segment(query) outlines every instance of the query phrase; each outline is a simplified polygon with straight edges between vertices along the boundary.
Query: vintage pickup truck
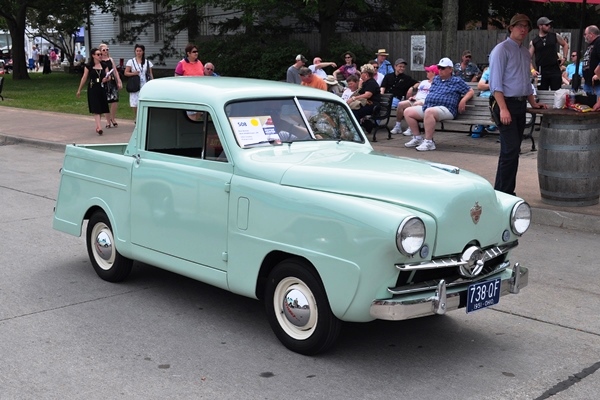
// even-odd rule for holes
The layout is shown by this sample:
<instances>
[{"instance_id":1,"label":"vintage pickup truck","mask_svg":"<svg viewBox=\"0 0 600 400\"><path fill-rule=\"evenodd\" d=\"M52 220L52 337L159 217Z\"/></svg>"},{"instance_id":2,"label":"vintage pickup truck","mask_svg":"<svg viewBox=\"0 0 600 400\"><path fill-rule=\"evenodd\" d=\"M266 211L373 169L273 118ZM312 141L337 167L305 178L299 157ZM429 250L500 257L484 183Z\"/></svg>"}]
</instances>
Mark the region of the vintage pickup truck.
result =
<instances>
[{"instance_id":1,"label":"vintage pickup truck","mask_svg":"<svg viewBox=\"0 0 600 400\"><path fill-rule=\"evenodd\" d=\"M335 343L342 321L364 322L376 319L399 320L438 314L464 307L469 313L498 303L500 296L517 292L527 284L529 271L508 257L530 224L531 208L522 199L495 191L485 179L455 167L387 155L374 151L347 105L332 93L291 84L248 79L199 77L154 79L144 86L140 94L136 127L128 144L112 145L67 145L52 227L79 237L85 227L89 259L99 277L115 283L128 277L134 260L157 266L241 295L264 300L267 317L277 337L289 349L304 354L321 353Z\"/></svg>"}]
</instances>

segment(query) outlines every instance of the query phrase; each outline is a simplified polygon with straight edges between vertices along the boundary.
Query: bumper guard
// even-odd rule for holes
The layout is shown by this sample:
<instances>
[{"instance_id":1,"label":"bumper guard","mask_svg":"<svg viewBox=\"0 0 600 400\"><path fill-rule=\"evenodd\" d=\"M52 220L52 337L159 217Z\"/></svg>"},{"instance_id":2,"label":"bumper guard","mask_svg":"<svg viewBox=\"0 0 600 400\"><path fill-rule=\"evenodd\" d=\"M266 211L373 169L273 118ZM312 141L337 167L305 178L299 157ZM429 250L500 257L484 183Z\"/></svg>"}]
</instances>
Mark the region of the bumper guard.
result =
<instances>
[{"instance_id":1,"label":"bumper guard","mask_svg":"<svg viewBox=\"0 0 600 400\"><path fill-rule=\"evenodd\" d=\"M375 318L385 320L403 320L437 314L442 315L449 311L461 308L460 300L462 295L466 296L468 289L468 285L463 285L459 287L448 289L445 281L440 279L434 292L423 292L406 296L397 296L391 299L373 301L370 308L370 314ZM508 294L517 294L524 287L528 285L528 269L521 266L516 262L509 276L501 275L501 289L500 296L504 296Z\"/></svg>"}]
</instances>

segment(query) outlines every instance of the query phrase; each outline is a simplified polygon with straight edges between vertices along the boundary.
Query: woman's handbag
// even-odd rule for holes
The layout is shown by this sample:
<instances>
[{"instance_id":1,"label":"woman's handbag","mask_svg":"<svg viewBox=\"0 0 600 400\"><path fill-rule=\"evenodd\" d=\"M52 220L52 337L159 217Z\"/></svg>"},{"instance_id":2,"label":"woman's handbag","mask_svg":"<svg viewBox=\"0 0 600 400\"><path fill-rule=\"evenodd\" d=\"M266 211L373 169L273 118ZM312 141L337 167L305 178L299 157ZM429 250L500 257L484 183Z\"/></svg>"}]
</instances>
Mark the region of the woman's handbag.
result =
<instances>
[{"instance_id":1,"label":"woman's handbag","mask_svg":"<svg viewBox=\"0 0 600 400\"><path fill-rule=\"evenodd\" d=\"M130 76L128 79L126 87L126 91L130 93L134 93L140 91L140 86L141 88L140 82L140 78L139 74L134 76Z\"/></svg>"},{"instance_id":2,"label":"woman's handbag","mask_svg":"<svg viewBox=\"0 0 600 400\"><path fill-rule=\"evenodd\" d=\"M116 82L113 77L107 83L106 82L105 89L107 96L107 101L110 102L117 102L118 100L118 87Z\"/></svg>"}]
</instances>

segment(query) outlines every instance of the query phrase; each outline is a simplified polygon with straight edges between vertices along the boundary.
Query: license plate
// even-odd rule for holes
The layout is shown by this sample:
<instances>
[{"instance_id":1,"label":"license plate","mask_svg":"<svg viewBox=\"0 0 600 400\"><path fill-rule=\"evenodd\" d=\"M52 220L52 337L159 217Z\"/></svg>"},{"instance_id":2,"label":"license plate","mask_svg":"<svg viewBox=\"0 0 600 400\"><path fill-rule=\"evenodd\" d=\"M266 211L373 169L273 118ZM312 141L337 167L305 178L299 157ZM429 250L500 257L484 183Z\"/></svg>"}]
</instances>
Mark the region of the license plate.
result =
<instances>
[{"instance_id":1,"label":"license plate","mask_svg":"<svg viewBox=\"0 0 600 400\"><path fill-rule=\"evenodd\" d=\"M466 312L468 313L489 307L498 303L500 298L501 284L501 279L499 278L492 280L473 284L468 287Z\"/></svg>"}]
</instances>

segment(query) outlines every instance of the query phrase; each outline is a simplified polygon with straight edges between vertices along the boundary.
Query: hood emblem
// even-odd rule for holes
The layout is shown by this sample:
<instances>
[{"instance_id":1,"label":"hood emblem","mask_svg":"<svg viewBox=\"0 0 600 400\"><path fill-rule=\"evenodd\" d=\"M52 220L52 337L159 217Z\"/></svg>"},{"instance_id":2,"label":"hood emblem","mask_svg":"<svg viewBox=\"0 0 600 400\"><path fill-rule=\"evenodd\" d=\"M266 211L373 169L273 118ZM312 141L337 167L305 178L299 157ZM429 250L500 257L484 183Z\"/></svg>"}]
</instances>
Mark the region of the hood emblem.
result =
<instances>
[{"instance_id":1,"label":"hood emblem","mask_svg":"<svg viewBox=\"0 0 600 400\"><path fill-rule=\"evenodd\" d=\"M476 202L474 206L470 209L470 215L474 224L476 224L479 222L482 212L482 207Z\"/></svg>"}]
</instances>

